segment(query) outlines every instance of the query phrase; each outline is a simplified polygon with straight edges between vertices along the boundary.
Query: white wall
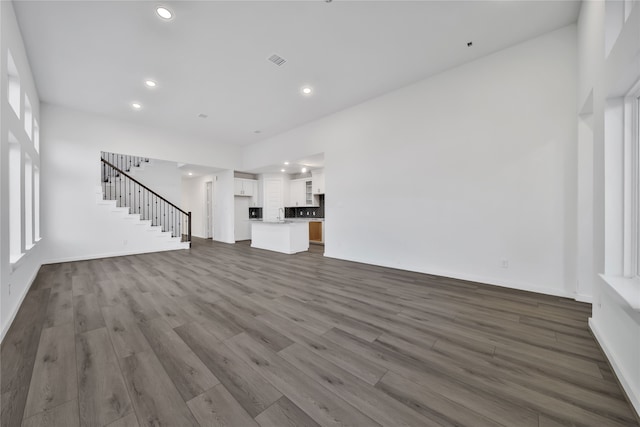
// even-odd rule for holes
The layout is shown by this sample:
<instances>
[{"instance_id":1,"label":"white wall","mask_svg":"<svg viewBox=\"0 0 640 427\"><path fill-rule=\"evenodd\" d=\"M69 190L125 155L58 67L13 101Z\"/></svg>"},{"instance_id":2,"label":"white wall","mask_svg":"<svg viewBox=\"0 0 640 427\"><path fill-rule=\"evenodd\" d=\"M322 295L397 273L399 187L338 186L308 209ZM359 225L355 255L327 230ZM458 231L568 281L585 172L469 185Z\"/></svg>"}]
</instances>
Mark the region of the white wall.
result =
<instances>
[{"instance_id":1,"label":"white wall","mask_svg":"<svg viewBox=\"0 0 640 427\"><path fill-rule=\"evenodd\" d=\"M214 233L213 240L228 243L235 243L234 232L234 170L226 170L216 174L216 179L214 182L214 194L213 198L214 208Z\"/></svg>"},{"instance_id":2,"label":"white wall","mask_svg":"<svg viewBox=\"0 0 640 427\"><path fill-rule=\"evenodd\" d=\"M46 246L48 262L62 260L79 259L131 252L122 241L100 231L101 224L97 219L95 193L100 181L100 151L123 153L158 159L170 159L177 162L235 169L239 159L239 150L231 146L193 139L183 135L136 125L84 112L42 104L42 137L47 147L42 151L43 171L42 207L47 214L44 223L44 228L49 238Z\"/></svg>"},{"instance_id":3,"label":"white wall","mask_svg":"<svg viewBox=\"0 0 640 427\"><path fill-rule=\"evenodd\" d=\"M21 156L29 155L35 167L40 167L40 157L25 130L24 119L25 95L28 96L33 110L33 116L39 123L39 99L32 76L22 39L11 2L3 1L0 4L0 339L4 337L42 262L42 240L29 249L25 248L25 227L28 222L23 221L19 230L10 229L9 220L9 161L8 157L9 147L9 131L13 134L20 146ZM11 51L20 78L21 120L17 117L7 102L7 50ZM22 244L25 254L13 267L10 262L9 239L10 231L22 233ZM24 171L21 180L21 204L23 213L25 204L25 183ZM47 239L46 233L40 232ZM26 242L30 246L31 242Z\"/></svg>"},{"instance_id":4,"label":"white wall","mask_svg":"<svg viewBox=\"0 0 640 427\"><path fill-rule=\"evenodd\" d=\"M177 162L151 159L149 163L143 163L141 168L133 167L129 173L132 177L151 189L166 199L170 202L179 206L182 199L182 172L178 167Z\"/></svg>"},{"instance_id":5,"label":"white wall","mask_svg":"<svg viewBox=\"0 0 640 427\"><path fill-rule=\"evenodd\" d=\"M575 296L575 245L566 239L575 236L575 180L576 108L576 26L569 26L414 84L246 148L244 155L244 170L324 151L325 155L326 205L326 256L474 280L559 295ZM502 260L508 260L509 268L501 268Z\"/></svg>"}]
</instances>

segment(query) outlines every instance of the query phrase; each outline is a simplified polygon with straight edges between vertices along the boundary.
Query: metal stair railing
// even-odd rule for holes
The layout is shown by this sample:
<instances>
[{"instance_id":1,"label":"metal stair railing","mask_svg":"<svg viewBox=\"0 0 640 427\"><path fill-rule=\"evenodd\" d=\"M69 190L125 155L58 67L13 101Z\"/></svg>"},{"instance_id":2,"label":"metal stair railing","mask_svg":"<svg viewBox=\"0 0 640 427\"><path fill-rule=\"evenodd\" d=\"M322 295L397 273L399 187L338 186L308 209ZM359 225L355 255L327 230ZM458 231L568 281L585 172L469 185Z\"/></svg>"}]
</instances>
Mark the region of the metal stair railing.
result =
<instances>
[{"instance_id":1,"label":"metal stair railing","mask_svg":"<svg viewBox=\"0 0 640 427\"><path fill-rule=\"evenodd\" d=\"M191 245L191 213L183 210L129 175L121 168L105 159L103 152L102 163L102 191L104 200L116 200L118 207L129 207L130 213L139 214L142 220L150 220L152 226L161 226L163 232L171 232L172 237L180 237L182 242L187 242Z\"/></svg>"}]
</instances>

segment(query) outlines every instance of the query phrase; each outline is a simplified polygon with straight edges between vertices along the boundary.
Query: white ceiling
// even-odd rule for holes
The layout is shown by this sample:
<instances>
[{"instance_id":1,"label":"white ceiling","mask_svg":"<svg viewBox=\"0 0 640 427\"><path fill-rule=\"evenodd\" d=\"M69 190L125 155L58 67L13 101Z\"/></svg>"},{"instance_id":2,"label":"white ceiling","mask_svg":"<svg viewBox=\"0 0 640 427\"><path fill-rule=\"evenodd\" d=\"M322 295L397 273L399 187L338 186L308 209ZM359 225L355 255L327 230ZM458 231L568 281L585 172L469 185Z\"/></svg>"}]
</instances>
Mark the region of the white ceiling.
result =
<instances>
[{"instance_id":1,"label":"white ceiling","mask_svg":"<svg viewBox=\"0 0 640 427\"><path fill-rule=\"evenodd\" d=\"M289 159L285 161L289 164L283 164L269 165L255 169L246 171L247 172L256 174L269 173L282 173L284 169L284 173L291 175L302 173L302 168L306 168L309 171L322 168L324 167L324 153L320 153L308 156L301 159Z\"/></svg>"},{"instance_id":2,"label":"white ceiling","mask_svg":"<svg viewBox=\"0 0 640 427\"><path fill-rule=\"evenodd\" d=\"M244 145L253 143L447 69L576 21L580 1L332 1L175 1L163 3L175 13L171 22L160 21L153 10L161 2L149 1L13 1L41 101L199 136L215 141ZM288 60L281 68L266 59L275 53ZM301 96L300 87L311 84L315 91L310 97ZM150 77L159 85L149 90L142 82ZM136 112L130 106L135 100L144 106ZM205 120L197 117L201 113L209 115Z\"/></svg>"},{"instance_id":3,"label":"white ceiling","mask_svg":"<svg viewBox=\"0 0 640 427\"><path fill-rule=\"evenodd\" d=\"M194 178L198 178L203 176L210 175L214 174L225 169L217 168L199 165L179 163L178 162L177 166L181 171L181 176L187 179Z\"/></svg>"}]
</instances>

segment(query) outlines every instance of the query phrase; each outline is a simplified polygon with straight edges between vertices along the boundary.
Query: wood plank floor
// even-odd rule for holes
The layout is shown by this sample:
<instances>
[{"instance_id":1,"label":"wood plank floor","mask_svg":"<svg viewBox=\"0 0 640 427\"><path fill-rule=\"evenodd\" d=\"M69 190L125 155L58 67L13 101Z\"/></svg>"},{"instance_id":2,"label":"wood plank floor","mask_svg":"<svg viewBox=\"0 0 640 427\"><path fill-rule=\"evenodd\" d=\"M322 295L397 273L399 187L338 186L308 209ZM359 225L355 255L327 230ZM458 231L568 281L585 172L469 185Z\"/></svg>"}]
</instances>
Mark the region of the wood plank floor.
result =
<instances>
[{"instance_id":1,"label":"wood plank floor","mask_svg":"<svg viewBox=\"0 0 640 427\"><path fill-rule=\"evenodd\" d=\"M575 301L451 279L323 258L321 246L312 246L309 253L285 255L250 248L246 242L230 246L196 238L193 249L43 266L1 346L1 423L2 427L35 426L237 426L241 427L332 426L502 426L529 427L582 426L637 426L637 420L586 325L592 307Z\"/></svg>"}]
</instances>

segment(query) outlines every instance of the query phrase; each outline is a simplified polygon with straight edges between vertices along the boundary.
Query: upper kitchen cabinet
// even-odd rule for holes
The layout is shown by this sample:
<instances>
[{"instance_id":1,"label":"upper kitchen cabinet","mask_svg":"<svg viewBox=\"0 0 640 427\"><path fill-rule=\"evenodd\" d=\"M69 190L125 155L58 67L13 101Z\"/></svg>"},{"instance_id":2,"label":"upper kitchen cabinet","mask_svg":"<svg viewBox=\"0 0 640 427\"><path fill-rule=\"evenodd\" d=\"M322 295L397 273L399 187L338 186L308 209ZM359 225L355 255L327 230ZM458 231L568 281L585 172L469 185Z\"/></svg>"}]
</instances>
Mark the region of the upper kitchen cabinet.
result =
<instances>
[{"instance_id":1,"label":"upper kitchen cabinet","mask_svg":"<svg viewBox=\"0 0 640 427\"><path fill-rule=\"evenodd\" d=\"M257 181L253 180L239 178L235 178L235 186L234 195L239 196L245 196L252 197L257 194Z\"/></svg>"},{"instance_id":2,"label":"upper kitchen cabinet","mask_svg":"<svg viewBox=\"0 0 640 427\"><path fill-rule=\"evenodd\" d=\"M286 206L293 207L305 207L316 206L312 193L312 179L307 178L301 179L291 180L289 184L289 202Z\"/></svg>"},{"instance_id":3,"label":"upper kitchen cabinet","mask_svg":"<svg viewBox=\"0 0 640 427\"><path fill-rule=\"evenodd\" d=\"M289 184L289 202L288 206L295 207L301 206L305 206L305 180L291 180Z\"/></svg>"},{"instance_id":4,"label":"upper kitchen cabinet","mask_svg":"<svg viewBox=\"0 0 640 427\"><path fill-rule=\"evenodd\" d=\"M325 182L324 169L312 171L312 190L313 194L325 194Z\"/></svg>"}]
</instances>

